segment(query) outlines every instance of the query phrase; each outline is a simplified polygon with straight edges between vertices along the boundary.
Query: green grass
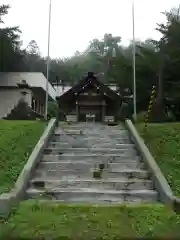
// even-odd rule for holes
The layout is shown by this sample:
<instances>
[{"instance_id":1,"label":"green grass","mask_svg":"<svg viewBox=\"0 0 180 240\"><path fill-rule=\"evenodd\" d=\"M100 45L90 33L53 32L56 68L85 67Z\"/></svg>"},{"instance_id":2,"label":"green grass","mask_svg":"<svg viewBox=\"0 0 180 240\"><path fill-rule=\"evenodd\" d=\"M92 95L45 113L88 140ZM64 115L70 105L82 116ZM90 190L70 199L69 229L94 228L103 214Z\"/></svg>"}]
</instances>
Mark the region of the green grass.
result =
<instances>
[{"instance_id":1,"label":"green grass","mask_svg":"<svg viewBox=\"0 0 180 240\"><path fill-rule=\"evenodd\" d=\"M123 205L106 207L108 206L97 206L77 205L53 204L50 202L39 203L32 200L22 202L15 212L5 222L1 222L1 230L2 228L1 237L3 239L10 239L10 236L17 239L21 239L29 237L33 238L44 237L43 239L103 239L120 239L120 237L135 236L180 236L180 216L175 214L171 209L160 204L146 205Z\"/></svg>"},{"instance_id":2,"label":"green grass","mask_svg":"<svg viewBox=\"0 0 180 240\"><path fill-rule=\"evenodd\" d=\"M164 124L148 124L147 132L145 134L143 130L144 128L144 124L137 124L136 126L138 130L141 134L145 141L145 142L152 154L155 158L157 162L163 173L167 179L175 195L180 196L180 124L178 123L168 123Z\"/></svg>"},{"instance_id":3,"label":"green grass","mask_svg":"<svg viewBox=\"0 0 180 240\"><path fill-rule=\"evenodd\" d=\"M44 123L37 121L12 121L0 120L0 193L9 191L13 185L21 171L29 156L40 137L43 132L46 123Z\"/></svg>"},{"instance_id":4,"label":"green grass","mask_svg":"<svg viewBox=\"0 0 180 240\"><path fill-rule=\"evenodd\" d=\"M39 202L35 200L22 201L19 206L12 212L8 219L0 219L0 239L24 239L28 238L57 239L73 239L82 240L99 239L103 240L120 239L123 237L147 236L165 237L171 237L175 236L180 238L180 215L176 214L172 209L162 204L157 203L153 204L104 206L93 205L61 204L49 202ZM16 179L33 147L38 140L43 131L45 123L37 122L30 122L0 121L0 152L3 153L0 160L3 170L0 167L0 189L9 190L13 183ZM167 125L151 125L147 133L144 137L154 155L158 153L169 159L164 162L163 158L159 154L158 162L162 162L160 166L173 173L176 172L177 166L171 167L172 157L175 152L178 156L178 149L171 147L171 152L168 151L169 141L174 147L174 142L178 141L178 128L180 131L180 127L176 123L172 129L172 124ZM142 133L143 125L138 123L137 128ZM175 174L176 178L176 185L179 177ZM169 138L170 133L174 135ZM11 153L12 157L8 157ZM165 155L163 151L166 151Z\"/></svg>"},{"instance_id":5,"label":"green grass","mask_svg":"<svg viewBox=\"0 0 180 240\"><path fill-rule=\"evenodd\" d=\"M146 117L145 117L147 113L148 112L144 111L137 114L137 122L140 123L144 122Z\"/></svg>"}]
</instances>

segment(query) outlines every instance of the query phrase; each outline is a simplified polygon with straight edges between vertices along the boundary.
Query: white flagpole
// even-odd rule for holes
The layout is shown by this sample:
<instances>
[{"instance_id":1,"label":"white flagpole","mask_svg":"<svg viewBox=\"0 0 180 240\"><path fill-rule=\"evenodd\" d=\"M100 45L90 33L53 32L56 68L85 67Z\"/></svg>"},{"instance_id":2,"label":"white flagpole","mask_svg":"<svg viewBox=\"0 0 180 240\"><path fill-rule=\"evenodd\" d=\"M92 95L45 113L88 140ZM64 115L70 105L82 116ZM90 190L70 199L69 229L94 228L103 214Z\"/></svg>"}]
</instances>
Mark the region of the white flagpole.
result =
<instances>
[{"instance_id":1,"label":"white flagpole","mask_svg":"<svg viewBox=\"0 0 180 240\"><path fill-rule=\"evenodd\" d=\"M136 101L136 49L135 34L135 13L134 0L132 0L132 13L133 29L133 110L134 118L135 122L137 118Z\"/></svg>"},{"instance_id":2,"label":"white flagpole","mask_svg":"<svg viewBox=\"0 0 180 240\"><path fill-rule=\"evenodd\" d=\"M50 57L50 41L51 25L51 9L52 3L51 3L52 1L50 0L49 3L49 19L48 34L48 49L47 64L47 74L46 89L46 95L45 110L45 118L47 121L48 115L47 117L48 113L48 91L49 77L49 73Z\"/></svg>"}]
</instances>

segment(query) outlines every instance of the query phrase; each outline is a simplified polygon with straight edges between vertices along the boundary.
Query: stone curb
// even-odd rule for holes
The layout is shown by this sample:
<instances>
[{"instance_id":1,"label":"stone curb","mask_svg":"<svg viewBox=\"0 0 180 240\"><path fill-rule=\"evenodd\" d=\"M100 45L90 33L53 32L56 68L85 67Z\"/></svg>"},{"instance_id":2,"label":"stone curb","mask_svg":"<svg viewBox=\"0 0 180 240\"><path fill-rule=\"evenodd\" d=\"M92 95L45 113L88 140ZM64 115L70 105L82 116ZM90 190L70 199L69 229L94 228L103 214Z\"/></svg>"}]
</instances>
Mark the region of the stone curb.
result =
<instances>
[{"instance_id":1,"label":"stone curb","mask_svg":"<svg viewBox=\"0 0 180 240\"><path fill-rule=\"evenodd\" d=\"M143 158L144 162L148 168L151 174L154 181L155 187L158 191L159 193L159 197L160 201L172 206L174 202L175 198L174 200L173 194L169 185L166 179L160 169L155 160L151 154L149 150L146 146L143 140L138 133L131 120L126 120L125 123L125 125L129 132L131 137L135 144L139 152Z\"/></svg>"},{"instance_id":2,"label":"stone curb","mask_svg":"<svg viewBox=\"0 0 180 240\"><path fill-rule=\"evenodd\" d=\"M33 171L36 165L41 158L40 157L44 150L52 134L56 126L56 119L51 119L48 124L48 125L44 131L44 132L40 138L40 139L33 150L28 160L20 174L15 184L13 189L8 193L4 193L0 195L0 215L8 215L12 207L22 199L23 199L25 190L30 179L32 171Z\"/></svg>"}]
</instances>

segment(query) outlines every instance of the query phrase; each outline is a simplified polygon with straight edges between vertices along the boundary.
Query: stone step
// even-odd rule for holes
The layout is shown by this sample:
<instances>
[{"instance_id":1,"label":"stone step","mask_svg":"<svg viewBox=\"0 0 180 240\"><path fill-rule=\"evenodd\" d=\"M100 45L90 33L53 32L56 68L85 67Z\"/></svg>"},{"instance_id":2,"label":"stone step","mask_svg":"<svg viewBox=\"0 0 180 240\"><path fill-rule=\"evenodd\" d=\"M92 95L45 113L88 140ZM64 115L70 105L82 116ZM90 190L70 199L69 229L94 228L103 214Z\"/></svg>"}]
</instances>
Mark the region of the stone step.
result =
<instances>
[{"instance_id":1,"label":"stone step","mask_svg":"<svg viewBox=\"0 0 180 240\"><path fill-rule=\"evenodd\" d=\"M66 132L66 131L71 130L69 131L76 130L90 130L90 131L94 129L94 127L92 124L91 126L85 125L77 126L79 125L68 125L66 126L58 127L56 128L57 130L62 129ZM111 131L119 131L126 130L124 126L109 126L103 125L105 126L99 126L99 130L104 131L110 132Z\"/></svg>"},{"instance_id":2,"label":"stone step","mask_svg":"<svg viewBox=\"0 0 180 240\"><path fill-rule=\"evenodd\" d=\"M30 188L34 188L39 189L45 188L47 190L52 190L57 188L62 189L66 188L70 189L76 189L80 188L87 189L108 190L113 190L113 189L117 191L122 190L153 190L153 184L151 180L142 180L138 179L128 180L120 180L116 179L108 180L96 180L94 179L90 180L86 179L82 180L69 180L65 181L57 180L47 180L44 178L35 178L37 179L32 179L30 182Z\"/></svg>"},{"instance_id":3,"label":"stone step","mask_svg":"<svg viewBox=\"0 0 180 240\"><path fill-rule=\"evenodd\" d=\"M69 142L59 141L50 141L48 144L49 148L51 146L55 147L53 146L65 147L70 145L70 143Z\"/></svg>"},{"instance_id":4,"label":"stone step","mask_svg":"<svg viewBox=\"0 0 180 240\"><path fill-rule=\"evenodd\" d=\"M90 137L102 137L102 135L98 132L100 131L94 130L96 131L91 130L87 131L86 130L70 132L68 131L69 132L64 132L59 130L55 130L53 134L53 136L70 136L75 137L82 136L86 136L86 135ZM129 137L129 133L127 130L123 130L119 132L116 131L112 132L113 131L107 132L106 133L107 136L112 136L116 138L116 137L121 138L119 137L124 138L122 137L126 138Z\"/></svg>"},{"instance_id":5,"label":"stone step","mask_svg":"<svg viewBox=\"0 0 180 240\"><path fill-rule=\"evenodd\" d=\"M131 204L131 206L134 205L136 206L138 204L148 204L153 203L158 201L155 201L147 199L144 200L136 198L136 200L134 197L133 202L131 199L131 201L127 199L124 203L124 201L117 201L107 200L105 201L101 200L95 201L97 200L93 200L89 202L84 202L72 201L68 201L67 203L75 205L77 205L81 204L81 206L87 206L88 203L91 206L99 206L108 207L113 206L117 207L117 205L119 206L121 204ZM66 202L63 200L54 200L53 198L53 204L63 204ZM38 197L38 202L43 203L49 203L49 199L39 199Z\"/></svg>"},{"instance_id":6,"label":"stone step","mask_svg":"<svg viewBox=\"0 0 180 240\"><path fill-rule=\"evenodd\" d=\"M81 143L87 143L92 142L94 144L101 144L105 143L105 144L110 142L111 141L103 138L104 139L95 139L84 138L76 140ZM67 138L68 137L61 138L63 137L57 138L53 138L52 136L50 143L62 143L60 144L65 145L69 144L69 142ZM130 140L130 139L121 138L115 141L117 145L118 144L132 144Z\"/></svg>"},{"instance_id":7,"label":"stone step","mask_svg":"<svg viewBox=\"0 0 180 240\"><path fill-rule=\"evenodd\" d=\"M122 143L124 144L118 143L92 143L93 145L93 147L100 148L105 148L120 149L127 149L131 150L136 149L135 144L131 144L131 143L126 144Z\"/></svg>"},{"instance_id":8,"label":"stone step","mask_svg":"<svg viewBox=\"0 0 180 240\"><path fill-rule=\"evenodd\" d=\"M65 131L64 129L58 128L59 129L56 128L54 132L55 136L56 134L69 135L81 135L83 132L83 130L76 130L68 129Z\"/></svg>"},{"instance_id":9,"label":"stone step","mask_svg":"<svg viewBox=\"0 0 180 240\"><path fill-rule=\"evenodd\" d=\"M92 141L95 143L99 143L103 142L102 143L107 141L107 139L100 137L96 138L98 137L88 137L81 135L73 136L74 139L78 141L83 141L87 142ZM54 142L69 142L69 140L68 136L62 135L54 135L51 137L51 141ZM128 143L126 144L131 143L131 141L129 137L118 137L113 139L115 140L115 141L120 144L121 142L121 144Z\"/></svg>"},{"instance_id":10,"label":"stone step","mask_svg":"<svg viewBox=\"0 0 180 240\"><path fill-rule=\"evenodd\" d=\"M129 145L132 144L130 139L128 138L118 138L118 140L109 138L105 138L99 139L91 138L91 139L89 138L85 139L85 138L82 140L89 142L93 142L95 144L101 144L105 143L106 145L106 143L119 144L125 144Z\"/></svg>"},{"instance_id":11,"label":"stone step","mask_svg":"<svg viewBox=\"0 0 180 240\"><path fill-rule=\"evenodd\" d=\"M70 139L69 141L69 136L61 135L52 135L51 140L53 142L68 142L69 144ZM80 136L73 136L72 139L73 141L73 139L79 141L85 140L84 139L85 137L78 135Z\"/></svg>"},{"instance_id":12,"label":"stone step","mask_svg":"<svg viewBox=\"0 0 180 240\"><path fill-rule=\"evenodd\" d=\"M72 169L77 170L81 170L88 171L93 168L98 167L99 167L99 164L104 164L104 168L113 169L136 169L140 169L145 168L145 167L144 163L140 162L132 161L134 162L128 162L114 163L110 163L102 161L93 161L89 162L75 161L51 161L49 162L40 162L40 164L38 164L38 168L42 170L59 170L57 171L64 170Z\"/></svg>"},{"instance_id":13,"label":"stone step","mask_svg":"<svg viewBox=\"0 0 180 240\"><path fill-rule=\"evenodd\" d=\"M53 179L66 180L69 178L74 179L86 178L90 178L94 179L93 176L93 171L94 170L90 169L86 171L82 169L77 169L79 170L73 169L61 170L55 169L49 170L45 169L41 170L39 167L35 172L33 176L34 177L45 177ZM101 179L114 178L124 178L125 180L128 179L136 178L143 179L148 179L149 175L147 171L146 170L134 169L118 169L106 170L106 169L102 172Z\"/></svg>"},{"instance_id":14,"label":"stone step","mask_svg":"<svg viewBox=\"0 0 180 240\"><path fill-rule=\"evenodd\" d=\"M89 147L93 145L93 147L104 148L109 148L111 147L117 149L135 149L135 145L133 144L120 144L116 143L118 144L106 143L97 143L93 142L91 143L87 141L86 143L86 141L78 142L78 141L71 147L76 148L83 148L81 147L85 148ZM63 148L61 149L72 146L69 144L71 143L65 142L50 142L48 145L49 148Z\"/></svg>"},{"instance_id":15,"label":"stone step","mask_svg":"<svg viewBox=\"0 0 180 240\"><path fill-rule=\"evenodd\" d=\"M101 128L88 128L90 129L86 128L80 128L84 131L87 131L91 133L98 134L101 132L101 133L110 134L108 133L113 134L113 133L118 134L129 133L129 132L128 130L124 128L125 129L121 129L117 130L119 129Z\"/></svg>"},{"instance_id":16,"label":"stone step","mask_svg":"<svg viewBox=\"0 0 180 240\"><path fill-rule=\"evenodd\" d=\"M83 132L81 131L66 132L61 131L63 130L58 130L56 129L53 134L53 136L65 136L69 137L73 136L71 137L76 136L83 136Z\"/></svg>"},{"instance_id":17,"label":"stone step","mask_svg":"<svg viewBox=\"0 0 180 240\"><path fill-rule=\"evenodd\" d=\"M54 130L55 135L57 132L57 134L61 133L74 134L79 134L83 132L85 132L92 133L96 135L97 134L99 134L99 132L104 132L108 134L115 134L113 133L118 134L129 133L127 129L123 128L121 129L116 128L116 129L107 127L103 128L103 127L98 128L90 127L88 128L84 127L86 128L81 127L73 129L74 128L68 127L70 128L59 127Z\"/></svg>"},{"instance_id":18,"label":"stone step","mask_svg":"<svg viewBox=\"0 0 180 240\"><path fill-rule=\"evenodd\" d=\"M87 189L85 190L81 189L81 190L68 190L53 191L49 191L33 189L30 188L26 190L27 197L30 198L46 199L53 200L60 200L66 202L86 202L90 203L95 202L107 202L111 203L117 202L115 203L130 202L140 202L147 201L145 202L157 201L158 199L158 194L156 191L152 190L123 190L117 191L113 190L103 191L96 191Z\"/></svg>"},{"instance_id":19,"label":"stone step","mask_svg":"<svg viewBox=\"0 0 180 240\"><path fill-rule=\"evenodd\" d=\"M115 138L113 139L120 138L128 138L130 137L128 131L122 131L121 133L111 132L110 132L104 135L107 136ZM88 135L90 137L97 137L95 138L99 137L102 137L102 135L101 135L97 132L91 132L87 133L84 133L84 135Z\"/></svg>"},{"instance_id":20,"label":"stone step","mask_svg":"<svg viewBox=\"0 0 180 240\"><path fill-rule=\"evenodd\" d=\"M96 162L97 160L102 161L106 161L115 163L118 162L127 162L138 161L138 163L141 159L140 157L135 155L129 156L125 154L100 154L82 153L75 153L77 154L71 153L66 153L64 154L44 154L42 158L42 161L62 161L66 160L73 161L79 160L77 161L92 161Z\"/></svg>"},{"instance_id":21,"label":"stone step","mask_svg":"<svg viewBox=\"0 0 180 240\"><path fill-rule=\"evenodd\" d=\"M64 153L72 153L70 152L77 153L102 153L100 154L107 153L112 154L114 153L119 154L123 154L129 156L133 156L137 154L137 151L133 149L121 149L103 148L69 148L63 148L61 149L57 147L58 148L46 147L44 151L45 154L60 154L60 155Z\"/></svg>"}]
</instances>

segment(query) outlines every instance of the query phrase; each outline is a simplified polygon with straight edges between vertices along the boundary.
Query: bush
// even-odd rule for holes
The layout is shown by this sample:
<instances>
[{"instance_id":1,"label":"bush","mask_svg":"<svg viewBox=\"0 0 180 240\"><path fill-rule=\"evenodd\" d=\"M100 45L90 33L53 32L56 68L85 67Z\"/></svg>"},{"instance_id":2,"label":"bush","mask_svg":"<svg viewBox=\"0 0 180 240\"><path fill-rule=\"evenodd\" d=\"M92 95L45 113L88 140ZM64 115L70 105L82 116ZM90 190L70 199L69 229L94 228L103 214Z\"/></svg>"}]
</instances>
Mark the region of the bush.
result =
<instances>
[{"instance_id":1,"label":"bush","mask_svg":"<svg viewBox=\"0 0 180 240\"><path fill-rule=\"evenodd\" d=\"M29 106L27 102L25 102L22 98L18 103L17 105L4 119L9 120L36 120L36 118L41 118L43 117L33 111Z\"/></svg>"},{"instance_id":2,"label":"bush","mask_svg":"<svg viewBox=\"0 0 180 240\"><path fill-rule=\"evenodd\" d=\"M49 120L51 118L56 118L57 117L59 112L59 108L56 102L52 102L52 101L48 103L48 116Z\"/></svg>"},{"instance_id":3,"label":"bush","mask_svg":"<svg viewBox=\"0 0 180 240\"><path fill-rule=\"evenodd\" d=\"M48 103L48 119L55 118L56 118L60 121L65 121L65 114L63 110L61 110L56 102L52 102L52 101Z\"/></svg>"}]
</instances>

